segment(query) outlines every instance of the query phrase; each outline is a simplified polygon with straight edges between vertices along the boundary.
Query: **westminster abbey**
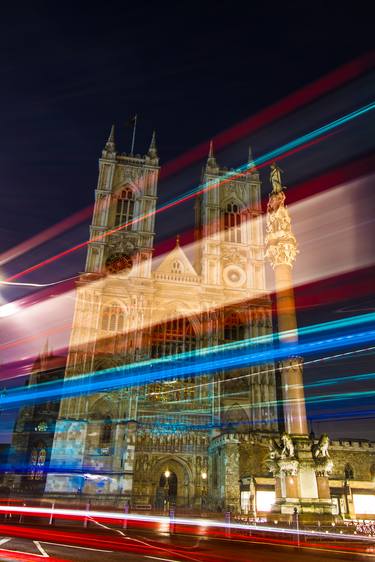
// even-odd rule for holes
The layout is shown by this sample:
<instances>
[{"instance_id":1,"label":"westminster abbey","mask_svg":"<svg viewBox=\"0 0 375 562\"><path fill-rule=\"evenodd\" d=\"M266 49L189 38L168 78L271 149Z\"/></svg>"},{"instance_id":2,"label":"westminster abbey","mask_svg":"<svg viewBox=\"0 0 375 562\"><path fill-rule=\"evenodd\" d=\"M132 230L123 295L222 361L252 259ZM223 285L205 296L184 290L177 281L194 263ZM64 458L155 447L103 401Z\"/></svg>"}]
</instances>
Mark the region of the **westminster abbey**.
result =
<instances>
[{"instance_id":1,"label":"westminster abbey","mask_svg":"<svg viewBox=\"0 0 375 562\"><path fill-rule=\"evenodd\" d=\"M158 191L159 159L154 135L145 157L117 153L113 128L99 161L99 174L85 270L78 283L75 312L65 377L220 344L269 333L272 329L270 301L265 292L265 269L260 199L260 178L256 170L221 184L219 180L226 170L219 167L211 144L202 179L203 183L217 182L217 188L203 191L195 200L195 241L190 249L193 258L189 259L177 238L174 249L160 258L153 259L155 213ZM193 507L209 501L221 505L230 501L233 486L232 469L215 450L214 440L222 434L237 432L247 435L255 431L268 432L277 430L276 393L274 365L264 365L246 369L152 383L146 386L65 399L61 403L57 424L51 462L63 471L48 476L46 492L99 494L129 498L133 505L162 505L167 497L180 505ZM72 468L86 471L87 477L70 474Z\"/></svg>"}]
</instances>

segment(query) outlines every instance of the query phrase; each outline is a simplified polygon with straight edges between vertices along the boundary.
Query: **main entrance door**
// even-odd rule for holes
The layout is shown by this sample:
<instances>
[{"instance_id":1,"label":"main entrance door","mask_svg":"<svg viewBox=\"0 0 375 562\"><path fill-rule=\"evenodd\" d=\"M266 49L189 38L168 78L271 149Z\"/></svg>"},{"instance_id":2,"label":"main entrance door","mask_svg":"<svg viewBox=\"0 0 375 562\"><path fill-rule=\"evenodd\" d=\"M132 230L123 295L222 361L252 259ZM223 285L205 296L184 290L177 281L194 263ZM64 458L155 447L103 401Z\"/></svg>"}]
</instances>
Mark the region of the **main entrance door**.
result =
<instances>
[{"instance_id":1,"label":"main entrance door","mask_svg":"<svg viewBox=\"0 0 375 562\"><path fill-rule=\"evenodd\" d=\"M157 509L162 509L173 504L176 504L177 499L178 483L177 475L172 471L166 470L160 475L159 484L156 493L156 505Z\"/></svg>"}]
</instances>

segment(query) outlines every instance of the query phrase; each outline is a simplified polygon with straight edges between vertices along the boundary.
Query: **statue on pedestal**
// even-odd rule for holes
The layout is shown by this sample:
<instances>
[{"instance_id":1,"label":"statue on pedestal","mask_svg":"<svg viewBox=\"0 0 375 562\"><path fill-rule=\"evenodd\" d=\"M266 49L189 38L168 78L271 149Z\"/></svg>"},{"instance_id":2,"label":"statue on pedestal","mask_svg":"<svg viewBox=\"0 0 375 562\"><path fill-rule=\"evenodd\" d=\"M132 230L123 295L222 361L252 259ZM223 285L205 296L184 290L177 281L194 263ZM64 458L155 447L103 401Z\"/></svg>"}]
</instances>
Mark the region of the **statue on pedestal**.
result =
<instances>
[{"instance_id":1,"label":"statue on pedestal","mask_svg":"<svg viewBox=\"0 0 375 562\"><path fill-rule=\"evenodd\" d=\"M273 162L270 167L271 168L270 177L270 181L272 185L272 193L280 193L282 192L284 188L283 189L281 178L281 174L282 170L277 166L276 162Z\"/></svg>"}]
</instances>

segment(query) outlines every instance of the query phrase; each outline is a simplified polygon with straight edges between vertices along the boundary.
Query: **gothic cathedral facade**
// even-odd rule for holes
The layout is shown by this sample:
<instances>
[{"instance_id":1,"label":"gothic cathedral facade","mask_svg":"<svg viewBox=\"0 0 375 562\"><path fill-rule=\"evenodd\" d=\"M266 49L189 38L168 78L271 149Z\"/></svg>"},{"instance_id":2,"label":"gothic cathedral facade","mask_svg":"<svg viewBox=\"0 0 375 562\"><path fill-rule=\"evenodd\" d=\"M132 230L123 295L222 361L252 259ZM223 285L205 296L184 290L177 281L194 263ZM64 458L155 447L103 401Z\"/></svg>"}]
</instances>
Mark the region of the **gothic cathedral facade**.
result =
<instances>
[{"instance_id":1,"label":"gothic cathedral facade","mask_svg":"<svg viewBox=\"0 0 375 562\"><path fill-rule=\"evenodd\" d=\"M228 170L219 167L211 145L202 180L205 185L217 184L214 189L206 189L195 198L195 240L185 252L177 238L175 248L164 256L153 258L159 167L155 135L145 157L117 153L113 127L99 162L99 173L85 269L77 285L76 303L65 378L145 360L150 360L263 335L272 332L271 302L266 293L264 249L259 174L256 169L225 182L218 181ZM278 432L275 369L271 364L161 382L153 381L143 386L83 395L62 399L56 429L51 462L58 469L48 475L46 489L48 494L96 494L122 501L126 498L134 505L162 506L167 499L179 505L194 508L208 503L215 509L239 503L238 474L233 473L235 462L223 462L220 443L224 438L229 454L238 455L237 435Z\"/></svg>"}]
</instances>

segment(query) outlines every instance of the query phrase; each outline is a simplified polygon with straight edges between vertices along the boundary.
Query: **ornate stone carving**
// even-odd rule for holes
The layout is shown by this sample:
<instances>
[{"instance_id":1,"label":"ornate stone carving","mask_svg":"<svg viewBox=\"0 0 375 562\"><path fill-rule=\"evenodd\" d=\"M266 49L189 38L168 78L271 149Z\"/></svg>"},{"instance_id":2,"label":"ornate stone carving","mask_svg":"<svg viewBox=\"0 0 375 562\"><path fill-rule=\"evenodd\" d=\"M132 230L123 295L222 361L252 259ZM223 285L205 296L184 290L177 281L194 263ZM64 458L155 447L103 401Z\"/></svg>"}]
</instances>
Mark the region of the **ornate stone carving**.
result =
<instances>
[{"instance_id":1,"label":"ornate stone carving","mask_svg":"<svg viewBox=\"0 0 375 562\"><path fill-rule=\"evenodd\" d=\"M315 471L318 476L327 476L332 472L333 468L333 462L331 459L327 458L317 459L315 466Z\"/></svg>"},{"instance_id":2,"label":"ornate stone carving","mask_svg":"<svg viewBox=\"0 0 375 562\"><path fill-rule=\"evenodd\" d=\"M274 475L282 471L289 474L297 474L298 462L295 458L295 449L291 436L284 432L281 437L281 442L279 445L274 438L270 438L268 447L269 451L265 464L269 471L273 473Z\"/></svg>"},{"instance_id":3,"label":"ornate stone carving","mask_svg":"<svg viewBox=\"0 0 375 562\"><path fill-rule=\"evenodd\" d=\"M290 458L286 458L284 459L280 459L278 462L279 469L287 475L289 476L293 476L297 475L298 471L299 464L297 460L295 459Z\"/></svg>"},{"instance_id":4,"label":"ornate stone carving","mask_svg":"<svg viewBox=\"0 0 375 562\"><path fill-rule=\"evenodd\" d=\"M330 441L328 435L324 433L325 434L322 434L318 442L318 443L313 445L312 448L313 457L316 458L330 458L329 451L328 452Z\"/></svg>"},{"instance_id":5,"label":"ornate stone carving","mask_svg":"<svg viewBox=\"0 0 375 562\"><path fill-rule=\"evenodd\" d=\"M266 247L265 255L273 268L279 265L285 265L292 266L298 252L296 239L291 229L291 221L285 202L285 195L283 191L275 192L275 191L270 194L267 210L266 233L265 241Z\"/></svg>"},{"instance_id":6,"label":"ornate stone carving","mask_svg":"<svg viewBox=\"0 0 375 562\"><path fill-rule=\"evenodd\" d=\"M228 248L224 250L223 254L223 258L222 258L224 267L225 266L231 264L242 265L246 264L246 257L243 255L241 253L237 248Z\"/></svg>"},{"instance_id":7,"label":"ornate stone carving","mask_svg":"<svg viewBox=\"0 0 375 562\"><path fill-rule=\"evenodd\" d=\"M287 433L283 433L281 437L282 448L281 451L281 457L282 459L289 458L294 458L295 453L294 446L293 442L291 438Z\"/></svg>"}]
</instances>

